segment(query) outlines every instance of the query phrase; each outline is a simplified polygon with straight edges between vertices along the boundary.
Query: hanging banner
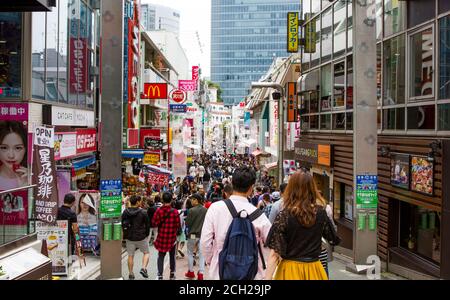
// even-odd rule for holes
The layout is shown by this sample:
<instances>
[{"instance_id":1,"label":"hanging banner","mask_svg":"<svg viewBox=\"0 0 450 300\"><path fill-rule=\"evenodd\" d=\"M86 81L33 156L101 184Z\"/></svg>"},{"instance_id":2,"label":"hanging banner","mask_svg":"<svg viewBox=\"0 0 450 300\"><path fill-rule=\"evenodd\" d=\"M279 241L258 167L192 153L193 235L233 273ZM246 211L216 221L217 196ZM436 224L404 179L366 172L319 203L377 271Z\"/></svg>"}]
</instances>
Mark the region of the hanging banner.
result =
<instances>
[{"instance_id":1,"label":"hanging banner","mask_svg":"<svg viewBox=\"0 0 450 300\"><path fill-rule=\"evenodd\" d=\"M192 69L192 80L196 82L196 90L198 89L199 73L199 66L193 66Z\"/></svg>"},{"instance_id":2,"label":"hanging banner","mask_svg":"<svg viewBox=\"0 0 450 300\"><path fill-rule=\"evenodd\" d=\"M148 183L154 185L167 186L169 182L169 176L165 174L161 174L150 172L148 174Z\"/></svg>"},{"instance_id":3,"label":"hanging banner","mask_svg":"<svg viewBox=\"0 0 450 300\"><path fill-rule=\"evenodd\" d=\"M94 127L89 129L78 129L76 130L77 138L77 155L85 153L93 152L97 151L97 131Z\"/></svg>"},{"instance_id":4,"label":"hanging banner","mask_svg":"<svg viewBox=\"0 0 450 300\"><path fill-rule=\"evenodd\" d=\"M315 53L316 51L316 21L314 20L306 24L305 29L305 40L304 53ZM312 14L310 13L305 13L305 22L312 18Z\"/></svg>"},{"instance_id":5,"label":"hanging banner","mask_svg":"<svg viewBox=\"0 0 450 300\"><path fill-rule=\"evenodd\" d=\"M44 222L38 221L36 223L36 231L38 240L46 240L48 255L52 263L52 275L68 275L68 267L69 255L68 251L69 247L68 242L68 221L58 220L55 225L50 225Z\"/></svg>"},{"instance_id":6,"label":"hanging banner","mask_svg":"<svg viewBox=\"0 0 450 300\"><path fill-rule=\"evenodd\" d=\"M298 21L299 17L299 13L297 12L288 12L287 19L288 17L288 28L287 33L288 35L287 40L288 38L287 45L287 51L291 53L297 53L298 51L299 39L299 23Z\"/></svg>"},{"instance_id":7,"label":"hanging banner","mask_svg":"<svg viewBox=\"0 0 450 300\"><path fill-rule=\"evenodd\" d=\"M287 85L287 105L286 122L297 122L297 118L298 108L297 110L298 104L298 99L296 91L296 82L288 82Z\"/></svg>"},{"instance_id":8,"label":"hanging banner","mask_svg":"<svg viewBox=\"0 0 450 300\"><path fill-rule=\"evenodd\" d=\"M179 89L182 91L188 92L189 91L196 91L197 89L197 82L193 80L179 80Z\"/></svg>"},{"instance_id":9,"label":"hanging banner","mask_svg":"<svg viewBox=\"0 0 450 300\"><path fill-rule=\"evenodd\" d=\"M86 93L87 89L87 69L88 65L87 60L87 38L77 38L71 37L70 40L69 51L70 63L71 67L69 72L70 92L72 94L82 93Z\"/></svg>"},{"instance_id":10,"label":"hanging banner","mask_svg":"<svg viewBox=\"0 0 450 300\"><path fill-rule=\"evenodd\" d=\"M48 223L55 224L58 210L58 195L56 175L56 170L54 154L54 128L44 127L36 127L34 134L34 147L33 170L33 182L36 186L34 195L35 201L35 213L36 219Z\"/></svg>"},{"instance_id":11,"label":"hanging banner","mask_svg":"<svg viewBox=\"0 0 450 300\"><path fill-rule=\"evenodd\" d=\"M76 209L77 219L81 241L82 249L85 250L93 251L96 247L98 243L98 209L100 200L100 196L99 192L95 191L78 191L73 193L76 199L75 205Z\"/></svg>"}]
</instances>

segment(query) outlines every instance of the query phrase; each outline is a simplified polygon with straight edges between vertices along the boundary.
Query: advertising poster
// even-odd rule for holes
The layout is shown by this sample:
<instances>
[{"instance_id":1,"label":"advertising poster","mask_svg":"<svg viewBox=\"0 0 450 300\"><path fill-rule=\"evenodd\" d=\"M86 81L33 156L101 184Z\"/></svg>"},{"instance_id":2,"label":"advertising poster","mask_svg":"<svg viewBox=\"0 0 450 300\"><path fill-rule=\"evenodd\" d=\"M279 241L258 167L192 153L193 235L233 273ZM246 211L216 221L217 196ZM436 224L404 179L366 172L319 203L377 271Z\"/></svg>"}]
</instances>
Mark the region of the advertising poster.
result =
<instances>
[{"instance_id":1,"label":"advertising poster","mask_svg":"<svg viewBox=\"0 0 450 300\"><path fill-rule=\"evenodd\" d=\"M146 152L144 155L143 164L146 165L158 165L160 162L160 153L158 153Z\"/></svg>"},{"instance_id":2,"label":"advertising poster","mask_svg":"<svg viewBox=\"0 0 450 300\"><path fill-rule=\"evenodd\" d=\"M409 155L393 153L391 157L391 185L408 190L409 189L410 175L410 159Z\"/></svg>"},{"instance_id":3,"label":"advertising poster","mask_svg":"<svg viewBox=\"0 0 450 300\"><path fill-rule=\"evenodd\" d=\"M417 156L411 156L411 190L416 192L423 193L429 195L433 195L434 173L434 165L432 161L429 161L427 157Z\"/></svg>"},{"instance_id":4,"label":"advertising poster","mask_svg":"<svg viewBox=\"0 0 450 300\"><path fill-rule=\"evenodd\" d=\"M62 206L64 201L64 196L69 193L71 192L71 171L69 170L57 170L56 174L57 174L58 197L58 207Z\"/></svg>"},{"instance_id":5,"label":"advertising poster","mask_svg":"<svg viewBox=\"0 0 450 300\"><path fill-rule=\"evenodd\" d=\"M38 126L34 132L34 148L33 171L33 182L36 186L34 194L35 202L35 209L36 219L42 221L53 224L55 223L58 209L58 195L56 173L56 168L54 156L54 128Z\"/></svg>"},{"instance_id":6,"label":"advertising poster","mask_svg":"<svg viewBox=\"0 0 450 300\"><path fill-rule=\"evenodd\" d=\"M77 137L76 133L66 133L62 134L57 133L55 136L54 148L55 154L55 160L59 160L72 157L76 155L77 153Z\"/></svg>"},{"instance_id":7,"label":"advertising poster","mask_svg":"<svg viewBox=\"0 0 450 300\"><path fill-rule=\"evenodd\" d=\"M76 200L76 211L78 224L82 247L83 251L91 251L97 247L98 241L98 209L100 200L100 196L99 192L95 191L79 191L74 193Z\"/></svg>"},{"instance_id":8,"label":"advertising poster","mask_svg":"<svg viewBox=\"0 0 450 300\"><path fill-rule=\"evenodd\" d=\"M64 221L58 220L55 225L50 225L47 223L39 221L36 222L36 228L37 236L38 240L46 240L47 248L49 257L52 262L52 275L68 275L68 262L69 258L68 251L69 246L68 243L68 221Z\"/></svg>"},{"instance_id":9,"label":"advertising poster","mask_svg":"<svg viewBox=\"0 0 450 300\"><path fill-rule=\"evenodd\" d=\"M113 218L121 216L122 202L122 180L101 180L101 187L100 196L101 194L100 203L100 218Z\"/></svg>"},{"instance_id":10,"label":"advertising poster","mask_svg":"<svg viewBox=\"0 0 450 300\"><path fill-rule=\"evenodd\" d=\"M357 209L376 209L378 204L378 176L374 175L357 175L357 184L356 193Z\"/></svg>"}]
</instances>

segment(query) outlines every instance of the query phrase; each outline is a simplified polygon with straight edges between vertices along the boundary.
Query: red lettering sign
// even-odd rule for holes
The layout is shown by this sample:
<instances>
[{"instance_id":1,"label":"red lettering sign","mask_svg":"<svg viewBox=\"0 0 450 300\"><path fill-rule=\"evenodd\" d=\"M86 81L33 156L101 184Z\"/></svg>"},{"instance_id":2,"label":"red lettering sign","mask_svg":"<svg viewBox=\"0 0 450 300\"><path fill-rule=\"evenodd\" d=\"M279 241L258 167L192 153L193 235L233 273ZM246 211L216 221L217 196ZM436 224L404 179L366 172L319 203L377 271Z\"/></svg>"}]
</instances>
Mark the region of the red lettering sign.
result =
<instances>
[{"instance_id":1,"label":"red lettering sign","mask_svg":"<svg viewBox=\"0 0 450 300\"><path fill-rule=\"evenodd\" d=\"M96 129L77 129L76 134L77 132L77 155L80 154L89 152L93 152L97 151L97 143L96 136L97 138L97 133Z\"/></svg>"},{"instance_id":2,"label":"red lettering sign","mask_svg":"<svg viewBox=\"0 0 450 300\"><path fill-rule=\"evenodd\" d=\"M171 98L174 102L179 103L183 103L185 99L185 94L182 90L176 89L171 92Z\"/></svg>"},{"instance_id":3,"label":"red lettering sign","mask_svg":"<svg viewBox=\"0 0 450 300\"><path fill-rule=\"evenodd\" d=\"M87 89L87 42L85 38L70 38L70 74L69 72L70 80L70 93L74 94L79 93L85 93Z\"/></svg>"}]
</instances>

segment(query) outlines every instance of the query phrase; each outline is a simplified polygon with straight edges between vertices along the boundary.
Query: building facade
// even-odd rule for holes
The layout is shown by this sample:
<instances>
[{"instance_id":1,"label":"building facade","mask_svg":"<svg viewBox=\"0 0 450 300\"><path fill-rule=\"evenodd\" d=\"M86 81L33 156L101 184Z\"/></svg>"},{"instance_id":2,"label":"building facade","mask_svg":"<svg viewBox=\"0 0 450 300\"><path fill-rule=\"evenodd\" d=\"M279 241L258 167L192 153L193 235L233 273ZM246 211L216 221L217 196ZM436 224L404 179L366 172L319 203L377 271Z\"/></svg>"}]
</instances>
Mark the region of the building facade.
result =
<instances>
[{"instance_id":1,"label":"building facade","mask_svg":"<svg viewBox=\"0 0 450 300\"><path fill-rule=\"evenodd\" d=\"M153 4L141 4L141 12L142 24L146 31L164 30L172 32L179 36L180 28L180 12L171 8L164 6Z\"/></svg>"},{"instance_id":2,"label":"building facade","mask_svg":"<svg viewBox=\"0 0 450 300\"><path fill-rule=\"evenodd\" d=\"M450 232L449 221L450 194L444 183L450 181L449 174L445 170L448 165L450 127L449 44L450 34L450 6L448 1L440 0L406 1L376 0L377 69L373 79L377 81L378 113L378 183L379 197L377 227L377 253L389 271L410 277L412 273L422 277L450 278L450 267L446 259L450 251L448 241ZM304 31L308 32L302 55L302 75L297 82L299 99L301 104L301 135L295 146L297 162L310 169L325 197L333 204L335 221L338 225L338 232L344 241L337 250L352 257L354 223L356 219L353 209L354 190L353 181L353 62L352 1L312 1L304 0L302 6L303 17L306 21ZM304 155L318 148L327 149L330 161Z\"/></svg>"},{"instance_id":3,"label":"building facade","mask_svg":"<svg viewBox=\"0 0 450 300\"><path fill-rule=\"evenodd\" d=\"M243 101L248 92L251 81L258 81L272 63L275 57L284 57L288 56L286 49L287 19L287 11L300 11L300 0L281 0L277 1L267 0L252 1L248 0L212 0L211 25L211 81L218 83L224 91L222 95L225 105L233 105Z\"/></svg>"}]
</instances>

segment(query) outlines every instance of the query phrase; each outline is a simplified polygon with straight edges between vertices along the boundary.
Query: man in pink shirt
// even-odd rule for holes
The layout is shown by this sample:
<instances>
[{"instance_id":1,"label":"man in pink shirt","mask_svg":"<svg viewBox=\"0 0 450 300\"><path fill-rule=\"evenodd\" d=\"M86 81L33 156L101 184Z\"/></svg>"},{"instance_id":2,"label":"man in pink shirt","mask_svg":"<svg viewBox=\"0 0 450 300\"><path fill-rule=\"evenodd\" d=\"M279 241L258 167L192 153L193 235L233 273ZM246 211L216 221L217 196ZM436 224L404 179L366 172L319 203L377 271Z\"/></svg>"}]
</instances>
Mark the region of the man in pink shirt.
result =
<instances>
[{"instance_id":1,"label":"man in pink shirt","mask_svg":"<svg viewBox=\"0 0 450 300\"><path fill-rule=\"evenodd\" d=\"M224 201L219 201L212 204L209 208L204 221L200 242L201 250L205 257L205 261L209 266L209 279L214 280L219 280L219 254L222 250L229 227L232 222L232 217ZM255 171L247 167L243 167L238 169L234 172L232 177L233 193L230 199L238 212L245 210L249 215L254 212L257 208L248 201L248 197L252 195L256 177ZM264 245L266 239L272 225L266 216L263 214L253 222L255 229L256 238L261 245ZM264 279L264 275L265 271L262 266L262 261L259 257L258 268L258 272L255 279Z\"/></svg>"}]
</instances>

